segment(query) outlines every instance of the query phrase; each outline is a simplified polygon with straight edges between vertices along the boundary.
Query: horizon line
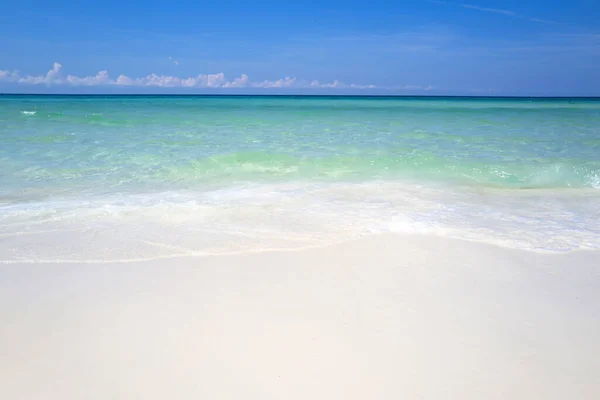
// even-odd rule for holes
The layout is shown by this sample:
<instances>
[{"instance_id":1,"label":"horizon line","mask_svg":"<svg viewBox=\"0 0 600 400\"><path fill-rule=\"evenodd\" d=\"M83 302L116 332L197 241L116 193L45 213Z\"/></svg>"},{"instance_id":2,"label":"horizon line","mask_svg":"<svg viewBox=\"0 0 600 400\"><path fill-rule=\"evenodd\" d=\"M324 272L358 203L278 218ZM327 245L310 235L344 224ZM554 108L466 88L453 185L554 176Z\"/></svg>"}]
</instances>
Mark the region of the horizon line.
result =
<instances>
[{"instance_id":1,"label":"horizon line","mask_svg":"<svg viewBox=\"0 0 600 400\"><path fill-rule=\"evenodd\" d=\"M240 94L200 93L196 94L176 93L28 93L0 92L0 96L39 96L90 97L110 96L113 97L146 97L150 96L161 97L358 97L363 98L384 97L407 98L417 97L426 98L503 98L526 99L571 99L575 98L584 99L600 99L600 95L509 95L492 94L488 95L482 94L472 95L468 94L446 95L416 94L412 95L406 94Z\"/></svg>"}]
</instances>

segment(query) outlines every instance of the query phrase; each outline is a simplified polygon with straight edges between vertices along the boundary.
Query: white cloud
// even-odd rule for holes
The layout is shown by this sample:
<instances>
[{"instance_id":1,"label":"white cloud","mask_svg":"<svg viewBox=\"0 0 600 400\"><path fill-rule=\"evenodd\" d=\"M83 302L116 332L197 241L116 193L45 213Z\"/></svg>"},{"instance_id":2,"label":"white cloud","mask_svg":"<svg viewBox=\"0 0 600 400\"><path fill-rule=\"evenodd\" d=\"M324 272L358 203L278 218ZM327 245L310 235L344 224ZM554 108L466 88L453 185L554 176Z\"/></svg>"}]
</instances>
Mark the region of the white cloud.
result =
<instances>
[{"instance_id":1,"label":"white cloud","mask_svg":"<svg viewBox=\"0 0 600 400\"><path fill-rule=\"evenodd\" d=\"M240 88L247 87L249 84L249 79L248 75L244 74L243 74L238 78L237 78L230 82L226 82L223 86L223 87L228 88Z\"/></svg>"},{"instance_id":2,"label":"white cloud","mask_svg":"<svg viewBox=\"0 0 600 400\"><path fill-rule=\"evenodd\" d=\"M435 88L431 85L424 86L420 85L405 85L403 86L398 86L393 88L393 89L401 91L429 91L434 89Z\"/></svg>"},{"instance_id":3,"label":"white cloud","mask_svg":"<svg viewBox=\"0 0 600 400\"><path fill-rule=\"evenodd\" d=\"M108 72L106 70L102 70L96 76L79 77L71 75L68 75L66 79L66 83L73 85L91 86L107 84L112 83L108 76Z\"/></svg>"},{"instance_id":4,"label":"white cloud","mask_svg":"<svg viewBox=\"0 0 600 400\"><path fill-rule=\"evenodd\" d=\"M295 82L296 82L296 78L288 77L286 77L275 81L271 81L265 80L261 82L252 84L253 87L264 88L288 88L294 86Z\"/></svg>"},{"instance_id":5,"label":"white cloud","mask_svg":"<svg viewBox=\"0 0 600 400\"><path fill-rule=\"evenodd\" d=\"M18 79L18 83L35 84L41 84L43 83L48 84L52 84L56 83L57 84L61 83L60 76L60 72L62 68L62 65L56 62L55 62L52 69L48 71L46 75L40 76L33 76L29 75Z\"/></svg>"},{"instance_id":6,"label":"white cloud","mask_svg":"<svg viewBox=\"0 0 600 400\"><path fill-rule=\"evenodd\" d=\"M173 62L175 66L178 66L179 65L179 61L177 60L176 60L170 56L167 58Z\"/></svg>"},{"instance_id":7,"label":"white cloud","mask_svg":"<svg viewBox=\"0 0 600 400\"><path fill-rule=\"evenodd\" d=\"M350 84L344 83L338 80L334 80L333 82L327 83L321 83L316 80L312 80L308 85L308 87L313 88L336 88L341 89L345 88L354 89L375 89L379 87L372 85Z\"/></svg>"},{"instance_id":8,"label":"white cloud","mask_svg":"<svg viewBox=\"0 0 600 400\"><path fill-rule=\"evenodd\" d=\"M319 85L316 87L325 88L337 88L346 87L346 85L337 80L332 81L334 82L328 83L323 83L319 84L318 81L313 81L311 84L315 82Z\"/></svg>"},{"instance_id":9,"label":"white cloud","mask_svg":"<svg viewBox=\"0 0 600 400\"><path fill-rule=\"evenodd\" d=\"M6 81L11 82L18 81L19 77L19 76L18 72L14 71L2 70L0 70L0 81Z\"/></svg>"},{"instance_id":10,"label":"white cloud","mask_svg":"<svg viewBox=\"0 0 600 400\"><path fill-rule=\"evenodd\" d=\"M317 80L307 81L301 81L293 77L287 77L274 80L267 80L252 82L246 73L229 81L223 73L209 74L202 74L185 78L167 75L160 75L153 73L146 76L134 78L124 75L119 75L116 79L112 79L107 71L103 70L92 76L77 76L69 74L64 78L62 74L62 64L55 62L52 68L44 75L22 75L16 71L0 70L0 82L9 82L32 85L100 86L110 86L150 87L171 88L261 88L267 89L272 88L295 88L299 89L312 88L345 89L387 89L376 85L347 84L338 80L328 83L321 83ZM415 86L406 88L427 90L429 89ZM386 88L390 90L399 88Z\"/></svg>"},{"instance_id":11,"label":"white cloud","mask_svg":"<svg viewBox=\"0 0 600 400\"><path fill-rule=\"evenodd\" d=\"M160 75L153 73L146 76L134 79L121 74L115 81L108 81L104 83L120 86L135 86L160 87L171 88L175 87L194 88L213 88L226 87L227 82L223 73L213 74L203 74L193 77L182 78L174 76Z\"/></svg>"},{"instance_id":12,"label":"white cloud","mask_svg":"<svg viewBox=\"0 0 600 400\"><path fill-rule=\"evenodd\" d=\"M116 81L115 80L115 85L124 86L130 86L134 85L134 81L130 78L124 75L119 75Z\"/></svg>"},{"instance_id":13,"label":"white cloud","mask_svg":"<svg viewBox=\"0 0 600 400\"><path fill-rule=\"evenodd\" d=\"M364 85L352 84L348 87L355 89L374 89L378 87L374 85Z\"/></svg>"},{"instance_id":14,"label":"white cloud","mask_svg":"<svg viewBox=\"0 0 600 400\"><path fill-rule=\"evenodd\" d=\"M226 82L224 74L222 72L217 74L199 75L198 78L208 87L219 87L223 86Z\"/></svg>"}]
</instances>

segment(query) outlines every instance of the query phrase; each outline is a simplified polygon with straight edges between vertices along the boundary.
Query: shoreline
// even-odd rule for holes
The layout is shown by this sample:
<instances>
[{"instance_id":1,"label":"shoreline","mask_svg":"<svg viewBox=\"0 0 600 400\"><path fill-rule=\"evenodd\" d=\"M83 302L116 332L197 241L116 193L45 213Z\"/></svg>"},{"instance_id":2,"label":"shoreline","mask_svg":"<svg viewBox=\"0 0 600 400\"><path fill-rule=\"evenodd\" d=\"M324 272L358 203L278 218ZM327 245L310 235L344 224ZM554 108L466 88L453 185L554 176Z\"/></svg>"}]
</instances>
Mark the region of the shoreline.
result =
<instances>
[{"instance_id":1,"label":"shoreline","mask_svg":"<svg viewBox=\"0 0 600 400\"><path fill-rule=\"evenodd\" d=\"M221 257L231 257L250 256L266 254L277 254L300 253L308 251L316 251L326 249L335 249L341 246L351 246L356 243L375 241L379 240L388 241L392 238L400 240L415 240L420 242L430 240L434 242L454 242L460 245L461 243L484 247L491 250L521 253L524 258L530 255L567 257L571 256L592 257L597 256L600 260L600 250L588 248L581 248L565 251L541 249L516 248L500 243L495 243L481 239L463 238L419 232L409 233L394 233L386 232L380 233L364 234L342 240L320 244L312 244L301 247L272 247L257 249L248 249L217 252L192 251L188 254L174 254L144 258L114 259L103 260L99 259L80 260L70 259L43 260L0 260L0 265L14 265L21 266L25 265L46 264L56 265L65 264L95 265L110 264L130 264L174 261L175 262L192 263L206 258Z\"/></svg>"}]
</instances>

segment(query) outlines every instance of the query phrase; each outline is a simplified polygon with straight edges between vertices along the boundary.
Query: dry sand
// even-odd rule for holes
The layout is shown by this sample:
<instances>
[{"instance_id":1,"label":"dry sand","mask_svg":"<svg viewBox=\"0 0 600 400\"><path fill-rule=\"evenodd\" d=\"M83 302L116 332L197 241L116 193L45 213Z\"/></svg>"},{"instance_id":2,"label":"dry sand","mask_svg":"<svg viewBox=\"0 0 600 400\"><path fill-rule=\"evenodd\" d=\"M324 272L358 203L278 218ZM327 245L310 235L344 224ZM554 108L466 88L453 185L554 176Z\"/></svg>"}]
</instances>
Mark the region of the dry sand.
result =
<instances>
[{"instance_id":1,"label":"dry sand","mask_svg":"<svg viewBox=\"0 0 600 400\"><path fill-rule=\"evenodd\" d=\"M82 264L0 264L0 399L108 400L127 399L600 399L600 253L584 252L555 255L510 250L482 244L433 237L384 235L326 248L298 251L171 259L134 263Z\"/></svg>"}]
</instances>

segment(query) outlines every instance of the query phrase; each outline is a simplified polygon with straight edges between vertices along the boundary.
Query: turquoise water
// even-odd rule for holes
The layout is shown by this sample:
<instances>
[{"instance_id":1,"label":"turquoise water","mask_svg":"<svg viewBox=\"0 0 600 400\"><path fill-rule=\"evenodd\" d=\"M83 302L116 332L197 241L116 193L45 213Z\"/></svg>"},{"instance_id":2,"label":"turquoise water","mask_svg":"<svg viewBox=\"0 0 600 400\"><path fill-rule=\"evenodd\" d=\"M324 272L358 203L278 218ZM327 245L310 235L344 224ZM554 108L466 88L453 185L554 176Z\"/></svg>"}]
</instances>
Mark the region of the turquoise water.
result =
<instances>
[{"instance_id":1,"label":"turquoise water","mask_svg":"<svg viewBox=\"0 0 600 400\"><path fill-rule=\"evenodd\" d=\"M184 237L180 252L167 250L166 255L265 247L270 239L278 239L277 248L294 243L308 244L384 231L414 231L462 237L521 248L558 251L600 247L600 126L600 99L552 99L332 97L55 96L0 96L0 232L10 255L2 259L100 259L99 254L90 255L91 242L70 245L70 250L36 251L42 232L51 231L123 234L123 244L139 239L142 225L161 239L151 242L160 246L171 236ZM25 257L20 239L36 240ZM117 256L133 259L141 254Z\"/></svg>"}]
</instances>

